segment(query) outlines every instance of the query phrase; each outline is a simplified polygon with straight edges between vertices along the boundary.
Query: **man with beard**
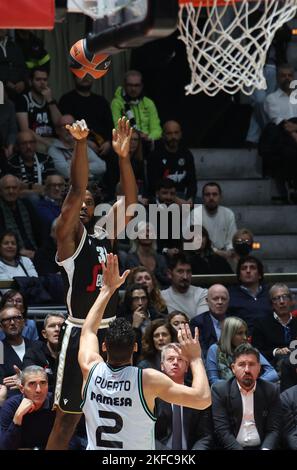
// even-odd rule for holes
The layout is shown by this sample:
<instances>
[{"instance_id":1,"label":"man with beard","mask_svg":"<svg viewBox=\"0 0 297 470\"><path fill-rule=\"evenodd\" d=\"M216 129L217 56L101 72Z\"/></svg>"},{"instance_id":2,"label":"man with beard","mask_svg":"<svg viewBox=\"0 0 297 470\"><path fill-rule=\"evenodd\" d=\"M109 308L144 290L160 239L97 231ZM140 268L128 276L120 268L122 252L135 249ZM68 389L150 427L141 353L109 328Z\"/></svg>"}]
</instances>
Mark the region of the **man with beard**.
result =
<instances>
[{"instance_id":1,"label":"man with beard","mask_svg":"<svg viewBox=\"0 0 297 470\"><path fill-rule=\"evenodd\" d=\"M149 147L151 142L160 138L162 132L157 109L154 103L151 99L144 95L143 90L143 81L142 74L136 70L130 70L125 74L123 86L119 86L111 103L112 114L115 126L116 126L118 119L123 116L129 119L131 127L137 129L144 143L147 143Z\"/></svg>"},{"instance_id":2,"label":"man with beard","mask_svg":"<svg viewBox=\"0 0 297 470\"><path fill-rule=\"evenodd\" d=\"M169 259L169 263L168 276L171 281L171 287L161 292L162 296L166 303L169 313L176 310L187 314L190 319L194 318L197 314L201 314L209 310L206 299L207 297L207 289L205 289L191 285L192 272L191 265L187 257L182 252Z\"/></svg>"},{"instance_id":3,"label":"man with beard","mask_svg":"<svg viewBox=\"0 0 297 470\"><path fill-rule=\"evenodd\" d=\"M180 204L187 202L193 204L195 199L197 188L196 174L193 155L190 151L182 142L182 130L180 124L175 121L171 120L166 122L163 127L163 138L158 147L148 156L147 167L149 186L152 196L157 189L156 185L159 180L163 178L171 179L175 184L177 195L174 201Z\"/></svg>"},{"instance_id":4,"label":"man with beard","mask_svg":"<svg viewBox=\"0 0 297 470\"><path fill-rule=\"evenodd\" d=\"M93 143L93 150L102 156L106 156L111 149L111 145L113 122L110 107L108 102L103 96L96 94L91 91L94 80L88 73L84 78L81 78L74 76L75 89L63 95L59 102L59 107L63 115L70 114L77 120L85 119L88 124L89 129L96 134L101 136L102 140L102 144L100 145ZM89 141L91 136L88 135Z\"/></svg>"},{"instance_id":5,"label":"man with beard","mask_svg":"<svg viewBox=\"0 0 297 470\"><path fill-rule=\"evenodd\" d=\"M273 450L277 448L279 438L281 422L281 406L278 386L258 378L261 370L259 351L247 343L243 343L235 349L233 361L231 365L235 377L225 381L219 381L212 386L212 410L214 429L220 445L226 450Z\"/></svg>"},{"instance_id":6,"label":"man with beard","mask_svg":"<svg viewBox=\"0 0 297 470\"><path fill-rule=\"evenodd\" d=\"M222 190L220 186L217 182L208 182L203 186L202 191L203 206L202 207L202 221L203 225L209 233L209 237L212 243L212 247L216 253L228 259L233 253L232 238L237 229L236 225L235 216L232 210L226 207L220 205L222 197ZM201 224L201 216L199 208L192 210L190 218L191 225Z\"/></svg>"},{"instance_id":7,"label":"man with beard","mask_svg":"<svg viewBox=\"0 0 297 470\"><path fill-rule=\"evenodd\" d=\"M74 153L71 163L71 186L62 206L61 213L57 221L56 231L57 241L57 263L61 266L69 315L66 321L66 325L62 327L63 339L58 365L55 395L56 417L55 423L49 439L47 449L52 450L61 450L66 449L81 415L81 398L82 376L77 359L81 329L88 312L98 295L102 286L102 263L106 262L107 253L112 251L117 235L122 232L131 217L126 216L126 209L137 201L137 194L136 183L129 158L129 146L132 131L128 121L124 118L118 121L118 129L113 131L113 147L118 156L123 192L125 197L121 197L110 210L107 216L106 227L109 232L99 226L94 227L94 220L95 202L91 192L87 190L88 176L87 139L89 131L84 121L79 121L66 127L76 140ZM102 338L111 320L115 318L118 300L117 291L115 291L105 310L103 319L100 325L100 331Z\"/></svg>"},{"instance_id":8,"label":"man with beard","mask_svg":"<svg viewBox=\"0 0 297 470\"><path fill-rule=\"evenodd\" d=\"M75 89L63 95L59 102L59 107L63 115L67 114L72 116L77 120L85 119L90 130L88 137L88 143L98 156L105 161L107 168L105 184L107 196L107 200L111 200L114 195L115 186L119 180L119 172L117 159L111 147L113 121L109 103L103 96L96 94L91 91L94 80L88 73L84 78L74 77Z\"/></svg>"}]
</instances>

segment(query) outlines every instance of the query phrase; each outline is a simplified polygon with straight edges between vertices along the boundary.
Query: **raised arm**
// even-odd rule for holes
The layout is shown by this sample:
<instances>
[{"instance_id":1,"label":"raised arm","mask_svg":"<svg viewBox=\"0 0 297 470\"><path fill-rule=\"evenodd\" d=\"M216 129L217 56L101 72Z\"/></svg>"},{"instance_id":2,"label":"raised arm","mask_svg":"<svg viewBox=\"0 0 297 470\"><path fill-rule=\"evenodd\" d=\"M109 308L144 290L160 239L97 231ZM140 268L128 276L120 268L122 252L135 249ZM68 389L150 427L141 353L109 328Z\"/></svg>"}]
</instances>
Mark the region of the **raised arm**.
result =
<instances>
[{"instance_id":1,"label":"raised arm","mask_svg":"<svg viewBox=\"0 0 297 470\"><path fill-rule=\"evenodd\" d=\"M211 394L205 370L201 356L201 350L198 338L198 328L195 329L195 338L192 337L189 326L186 325L178 331L178 337L182 354L187 358L190 364L193 376L192 387L177 384L164 374L152 369L144 369L143 374L144 393L147 401L153 410L153 403L155 398L158 397L167 402L176 404L201 410L205 409L211 405Z\"/></svg>"},{"instance_id":2,"label":"raised arm","mask_svg":"<svg viewBox=\"0 0 297 470\"><path fill-rule=\"evenodd\" d=\"M79 243L83 231L83 227L80 221L80 211L84 199L88 181L89 168L88 168L87 145L87 138L89 131L84 120L82 120L70 125L65 126L75 139L75 145L73 157L71 161L70 176L71 182L71 186L62 206L61 213L58 219L57 226L57 232L58 256L61 261L73 255Z\"/></svg>"},{"instance_id":3,"label":"raised arm","mask_svg":"<svg viewBox=\"0 0 297 470\"><path fill-rule=\"evenodd\" d=\"M107 262L106 267L102 262L103 276L103 285L95 302L91 308L83 325L80 339L80 343L78 359L82 372L84 380L84 384L88 376L89 371L95 362L99 362L103 360L99 353L99 348L97 334L105 309L114 292L124 283L129 272L128 270L124 272L122 276L119 275L119 269L117 256L112 254L107 254Z\"/></svg>"},{"instance_id":4,"label":"raised arm","mask_svg":"<svg viewBox=\"0 0 297 470\"><path fill-rule=\"evenodd\" d=\"M132 133L129 122L125 117L118 119L118 128L113 130L113 138L112 143L114 151L117 153L119 159L120 177L120 182L124 197L121 197L113 206L107 217L107 223L110 224L110 220L113 220L114 234L115 239L124 229L133 216L126 216L126 209L132 204L137 203L137 186L129 155L130 141ZM119 221L117 224L117 215L118 211L124 215L119 217Z\"/></svg>"}]
</instances>

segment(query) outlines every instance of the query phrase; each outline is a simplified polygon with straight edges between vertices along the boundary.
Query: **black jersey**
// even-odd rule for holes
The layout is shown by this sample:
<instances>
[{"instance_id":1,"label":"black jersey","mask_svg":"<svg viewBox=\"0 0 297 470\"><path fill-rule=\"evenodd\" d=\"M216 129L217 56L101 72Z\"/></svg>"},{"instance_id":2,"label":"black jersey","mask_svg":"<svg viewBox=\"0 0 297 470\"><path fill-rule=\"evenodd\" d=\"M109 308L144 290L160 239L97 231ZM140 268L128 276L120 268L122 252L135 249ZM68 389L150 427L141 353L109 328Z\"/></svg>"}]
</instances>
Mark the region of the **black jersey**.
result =
<instances>
[{"instance_id":1,"label":"black jersey","mask_svg":"<svg viewBox=\"0 0 297 470\"><path fill-rule=\"evenodd\" d=\"M90 309L94 303L100 291L102 284L102 270L101 263L107 261L107 253L111 253L111 243L103 229L100 236L94 234L89 235L84 227L84 231L79 245L73 256L61 262L56 260L59 265L62 266L62 273L65 289L66 301L70 318L81 320L85 319ZM111 298L105 310L104 317L100 327L103 328L107 326L104 321L116 315L118 299L118 292L116 291Z\"/></svg>"},{"instance_id":2,"label":"black jersey","mask_svg":"<svg viewBox=\"0 0 297 470\"><path fill-rule=\"evenodd\" d=\"M31 92L30 92L19 97L16 103L16 112L27 112L28 114L29 128L33 130L36 134L45 137L52 137L54 134L54 127L49 109L49 106L45 99L41 104L36 102L32 96Z\"/></svg>"}]
</instances>

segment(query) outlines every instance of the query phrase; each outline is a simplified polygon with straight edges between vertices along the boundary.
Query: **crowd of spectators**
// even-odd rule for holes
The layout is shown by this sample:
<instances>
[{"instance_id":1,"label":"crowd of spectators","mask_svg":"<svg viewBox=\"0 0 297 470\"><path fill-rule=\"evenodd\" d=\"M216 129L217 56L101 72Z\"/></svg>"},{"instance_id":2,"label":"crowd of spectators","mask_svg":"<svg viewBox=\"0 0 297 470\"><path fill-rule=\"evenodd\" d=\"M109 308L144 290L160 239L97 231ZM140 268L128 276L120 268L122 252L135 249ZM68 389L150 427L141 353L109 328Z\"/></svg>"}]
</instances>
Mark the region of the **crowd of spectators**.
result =
<instances>
[{"instance_id":1,"label":"crowd of spectators","mask_svg":"<svg viewBox=\"0 0 297 470\"><path fill-rule=\"evenodd\" d=\"M281 443L285 447L297 449L296 410L297 370L289 360L291 340L297 340L297 320L292 313L294 300L287 285L276 284L270 288L265 284L263 263L250 253L253 247L253 233L247 228L237 228L234 212L222 205L222 189L217 181L209 181L202 187L202 213L201 244L194 250L183 250L184 226L201 225L200 208L193 206L198 202L196 170L193 156L183 139L181 124L172 118L161 125L155 103L145 95L142 74L136 70L128 70L110 105L104 97L92 92L93 79L87 75L84 79L74 78L75 88L56 101L48 85L49 69L49 55L34 35L18 32L15 43L4 29L0 33L0 78L5 84L5 103L0 108L0 228L0 280L6 281L21 278L39 279L52 277L59 283L61 274L55 260L56 247L55 226L67 188L71 183L71 162L74 142L66 127L78 119L85 119L90 129L88 145L90 196L85 202L87 217L96 218L95 204L112 201L120 191L118 163L111 145L112 128L117 125L118 117L127 116L133 129L130 147L130 156L138 187L138 199L147 217L137 224L137 236L118 245L121 270L131 269L117 314L129 320L136 332L138 348L134 355L134 363L142 368L153 367L169 375L168 357L175 349L169 346L177 341L177 332L181 324L190 323L191 328L198 326L201 346L210 384L214 384L214 409L196 414L191 410L185 412L183 449L234 448L277 448ZM0 447L6 449L44 447L53 422L54 413L51 409L59 347L59 336L64 320L58 308L45 316L42 330L32 319L27 318L27 291L3 289L0 307L0 339L3 343L5 362L0 365ZM279 169L279 159L283 161L281 179L294 189L296 185L297 110L288 101L288 85L293 76L291 68L285 64L278 68L279 89L265 99L263 106L271 122L260 143L273 177ZM270 394L274 414L270 421L259 417L254 410L235 426L236 434L228 440L219 425L220 413L236 385L238 359L242 355L256 358L257 393ZM156 439L160 448L170 448L172 427L165 427L169 410L164 403L157 403ZM229 274L236 273L237 282L229 287L215 283L209 288L192 285L192 274ZM274 138L286 143L283 152L271 155L268 146ZM32 410L32 385L40 390L40 406ZM190 382L186 364L182 364L177 383ZM253 421L252 438L243 445L248 417ZM156 226L149 223L150 208L153 204L158 210ZM224 416L227 433L235 427L231 415ZM285 422L281 422L278 384L281 388ZM187 220L183 220L183 207L186 203L192 211ZM57 303L54 288L49 294L49 305ZM37 51L33 58L23 38ZM166 216L167 230L165 237L160 228ZM231 383L229 392L219 383L224 381ZM241 345L247 348L238 354L236 349ZM249 343L258 348L249 350ZM43 433L34 432L40 426Z\"/></svg>"}]
</instances>

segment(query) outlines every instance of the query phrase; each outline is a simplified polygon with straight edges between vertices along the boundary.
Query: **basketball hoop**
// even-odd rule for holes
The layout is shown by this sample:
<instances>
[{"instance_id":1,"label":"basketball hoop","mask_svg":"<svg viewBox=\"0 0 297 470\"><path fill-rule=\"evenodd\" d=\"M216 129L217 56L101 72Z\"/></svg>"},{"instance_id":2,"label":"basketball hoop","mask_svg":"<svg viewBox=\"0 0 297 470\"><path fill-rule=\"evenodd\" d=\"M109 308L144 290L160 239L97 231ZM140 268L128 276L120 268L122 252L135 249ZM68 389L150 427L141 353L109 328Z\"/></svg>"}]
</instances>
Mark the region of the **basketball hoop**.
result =
<instances>
[{"instance_id":1,"label":"basketball hoop","mask_svg":"<svg viewBox=\"0 0 297 470\"><path fill-rule=\"evenodd\" d=\"M186 86L186 94L195 94L203 91L210 96L215 96L220 90L233 95L240 90L247 95L252 94L255 89L266 89L266 83L263 72L267 52L272 42L275 32L295 15L297 10L297 0L179 0L179 23L180 39L185 43L189 65L191 70L191 83Z\"/></svg>"}]
</instances>

